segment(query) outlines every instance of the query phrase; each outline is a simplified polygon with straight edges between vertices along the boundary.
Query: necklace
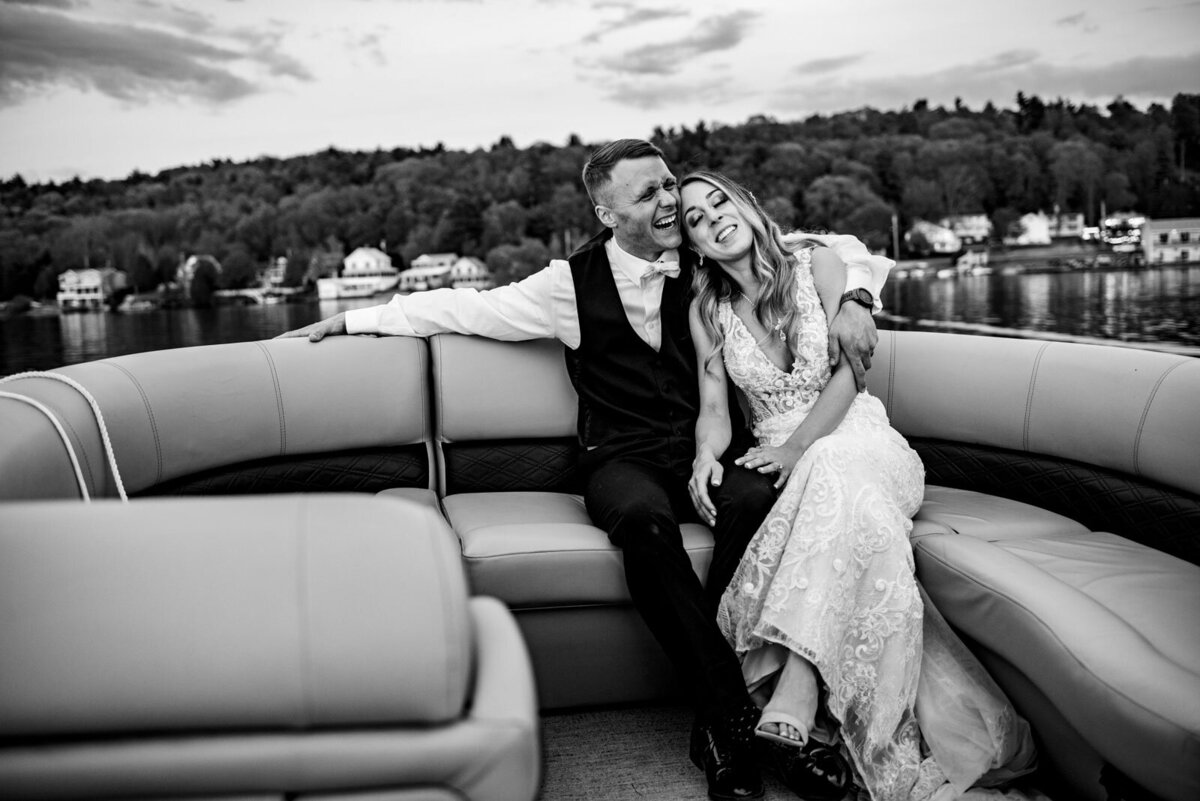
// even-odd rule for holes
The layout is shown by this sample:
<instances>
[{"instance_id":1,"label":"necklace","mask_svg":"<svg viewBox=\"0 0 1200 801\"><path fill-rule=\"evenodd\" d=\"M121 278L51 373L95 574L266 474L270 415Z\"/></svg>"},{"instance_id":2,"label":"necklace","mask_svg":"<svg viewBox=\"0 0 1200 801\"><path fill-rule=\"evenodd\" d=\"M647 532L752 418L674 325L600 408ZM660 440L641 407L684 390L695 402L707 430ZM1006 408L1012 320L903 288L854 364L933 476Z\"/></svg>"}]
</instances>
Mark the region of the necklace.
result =
<instances>
[{"instance_id":1,"label":"necklace","mask_svg":"<svg viewBox=\"0 0 1200 801\"><path fill-rule=\"evenodd\" d=\"M756 346L760 346L774 335L782 342L786 344L787 335L783 329L784 321L781 317L776 317L771 323L767 332L764 336L756 341ZM753 302L740 290L735 290L740 298L745 301L749 309L751 316L758 316L754 314L756 302Z\"/></svg>"}]
</instances>

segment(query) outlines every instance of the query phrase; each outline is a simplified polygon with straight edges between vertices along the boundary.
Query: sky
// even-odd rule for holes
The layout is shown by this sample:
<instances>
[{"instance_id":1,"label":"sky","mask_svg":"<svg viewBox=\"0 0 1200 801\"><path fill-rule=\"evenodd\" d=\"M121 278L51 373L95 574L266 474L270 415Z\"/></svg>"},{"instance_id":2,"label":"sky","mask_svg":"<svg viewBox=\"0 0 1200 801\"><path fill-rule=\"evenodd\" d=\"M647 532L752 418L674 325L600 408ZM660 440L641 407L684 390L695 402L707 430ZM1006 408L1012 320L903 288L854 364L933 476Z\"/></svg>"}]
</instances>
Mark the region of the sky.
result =
<instances>
[{"instance_id":1,"label":"sky","mask_svg":"<svg viewBox=\"0 0 1200 801\"><path fill-rule=\"evenodd\" d=\"M1154 0L614 0L0 0L0 179L19 174L28 182L121 177L223 159L283 158L334 148L351 151L406 147L488 148L506 135L520 148L539 142L565 144L573 133L589 144L620 137L649 138L656 126L737 125L758 114L788 120L861 108L899 110L924 97L932 105L1015 107L1016 92L1104 107L1119 95L1143 110L1153 101L1168 106L1176 92L1200 93L1200 2Z\"/></svg>"}]
</instances>

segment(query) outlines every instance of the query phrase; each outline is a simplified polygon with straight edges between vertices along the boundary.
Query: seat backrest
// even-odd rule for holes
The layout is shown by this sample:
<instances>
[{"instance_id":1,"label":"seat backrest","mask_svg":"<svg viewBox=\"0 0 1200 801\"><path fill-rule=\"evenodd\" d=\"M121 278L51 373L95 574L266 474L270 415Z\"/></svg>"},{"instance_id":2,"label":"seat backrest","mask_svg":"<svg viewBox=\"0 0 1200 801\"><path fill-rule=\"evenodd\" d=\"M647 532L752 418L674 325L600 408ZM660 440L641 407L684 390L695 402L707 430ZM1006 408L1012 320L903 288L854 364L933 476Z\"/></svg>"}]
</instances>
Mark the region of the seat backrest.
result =
<instances>
[{"instance_id":1,"label":"seat backrest","mask_svg":"<svg viewBox=\"0 0 1200 801\"><path fill-rule=\"evenodd\" d=\"M151 351L57 369L90 391L102 412L124 486L129 494L165 492L215 494L335 489L371 491L391 486L432 487L432 424L428 386L428 349L424 339L336 337L314 344L300 338ZM0 396L0 501L80 496L66 446L47 417L26 402ZM75 388L35 375L0 384L2 390L39 400L61 422L93 496L117 495L93 410Z\"/></svg>"},{"instance_id":2,"label":"seat backrest","mask_svg":"<svg viewBox=\"0 0 1200 801\"><path fill-rule=\"evenodd\" d=\"M885 403L893 425L912 441L925 462L928 482L985 491L1048 508L1097 529L1112 531L1194 561L1200 559L1200 385L1200 359L1125 347L926 332L882 331L868 379L869 390Z\"/></svg>"},{"instance_id":3,"label":"seat backrest","mask_svg":"<svg viewBox=\"0 0 1200 801\"><path fill-rule=\"evenodd\" d=\"M553 340L507 342L457 335L440 335L430 338L435 416L435 446L439 453L440 485L442 495L464 492L506 490L572 490L577 452L577 396L567 373L563 345Z\"/></svg>"},{"instance_id":4,"label":"seat backrest","mask_svg":"<svg viewBox=\"0 0 1200 801\"><path fill-rule=\"evenodd\" d=\"M1025 451L1085 462L1200 495L1200 359L1123 347L938 333L883 331L868 381L870 390L884 401L894 425L907 436L932 437Z\"/></svg>"},{"instance_id":5,"label":"seat backrest","mask_svg":"<svg viewBox=\"0 0 1200 801\"><path fill-rule=\"evenodd\" d=\"M66 738L97 734L312 729L359 724L432 725L460 719L470 700L473 641L458 541L438 511L416 502L349 493L239 498L144 499L128 505L108 498L89 505L58 501L5 503L0 531L0 738Z\"/></svg>"}]
</instances>

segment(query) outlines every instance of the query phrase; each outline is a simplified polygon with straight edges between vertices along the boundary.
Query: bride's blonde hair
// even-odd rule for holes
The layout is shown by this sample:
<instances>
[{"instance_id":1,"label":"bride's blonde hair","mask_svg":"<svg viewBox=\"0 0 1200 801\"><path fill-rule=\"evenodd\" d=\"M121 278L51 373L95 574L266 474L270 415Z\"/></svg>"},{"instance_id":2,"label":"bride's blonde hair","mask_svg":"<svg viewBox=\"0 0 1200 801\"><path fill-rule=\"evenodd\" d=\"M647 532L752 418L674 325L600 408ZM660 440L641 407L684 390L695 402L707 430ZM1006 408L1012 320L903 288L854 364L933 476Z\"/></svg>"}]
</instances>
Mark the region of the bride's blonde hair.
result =
<instances>
[{"instance_id":1,"label":"bride's blonde hair","mask_svg":"<svg viewBox=\"0 0 1200 801\"><path fill-rule=\"evenodd\" d=\"M797 311L795 301L795 261L791 254L799 247L812 246L794 238L785 239L780 227L765 211L750 191L727 177L713 171L695 171L684 177L680 184L680 191L690 183L703 182L722 190L751 228L752 238L750 263L753 274L760 281L761 289L754 311L755 316L767 329L782 323L782 329L790 342ZM724 343L724 336L716 322L718 303L726 298L732 303L733 296L739 289L720 266L710 262L695 269L692 288L698 307L701 323L714 347L705 357L705 370L710 370L712 361Z\"/></svg>"}]
</instances>

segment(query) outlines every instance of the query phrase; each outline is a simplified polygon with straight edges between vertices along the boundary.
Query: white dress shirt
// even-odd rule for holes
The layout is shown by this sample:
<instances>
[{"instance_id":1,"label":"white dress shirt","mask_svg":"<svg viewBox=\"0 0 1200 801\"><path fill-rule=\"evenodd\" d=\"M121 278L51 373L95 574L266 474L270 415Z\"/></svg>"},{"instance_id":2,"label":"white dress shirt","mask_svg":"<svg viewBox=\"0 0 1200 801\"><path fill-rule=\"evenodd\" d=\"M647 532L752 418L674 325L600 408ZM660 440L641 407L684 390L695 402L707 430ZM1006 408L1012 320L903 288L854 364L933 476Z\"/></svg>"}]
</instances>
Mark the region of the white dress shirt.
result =
<instances>
[{"instance_id":1,"label":"white dress shirt","mask_svg":"<svg viewBox=\"0 0 1200 801\"><path fill-rule=\"evenodd\" d=\"M386 304L346 311L345 321L347 333L422 336L444 333L472 334L505 341L556 338L573 350L581 344L581 334L573 280L568 260L552 260L547 267L519 282L481 292L471 288L431 290L409 295L396 295ZM662 338L660 309L664 280L675 280L653 270L654 264L676 260L675 251L666 252L657 262L650 262L623 251L612 237L604 244L622 304L632 327L642 339L658 351ZM882 307L878 299L893 260L871 254L857 238L850 236L793 235L786 240L796 247L809 239L832 248L847 265L847 289L867 288L875 299L876 312Z\"/></svg>"}]
</instances>

